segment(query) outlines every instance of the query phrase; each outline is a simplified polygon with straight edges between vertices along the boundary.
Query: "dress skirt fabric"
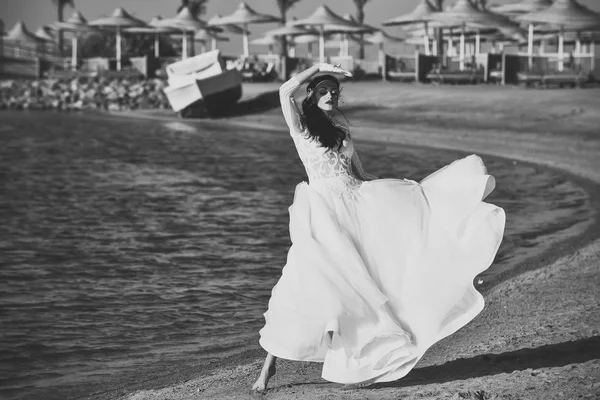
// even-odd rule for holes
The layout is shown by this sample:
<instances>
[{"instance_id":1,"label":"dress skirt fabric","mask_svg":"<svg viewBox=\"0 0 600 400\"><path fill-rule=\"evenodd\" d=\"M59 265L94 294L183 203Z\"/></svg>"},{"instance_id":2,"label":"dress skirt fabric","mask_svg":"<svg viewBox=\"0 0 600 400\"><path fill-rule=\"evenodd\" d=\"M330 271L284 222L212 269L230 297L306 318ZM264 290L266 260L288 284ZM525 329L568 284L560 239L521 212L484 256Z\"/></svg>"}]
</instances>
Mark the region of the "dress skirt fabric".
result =
<instances>
[{"instance_id":1,"label":"dress skirt fabric","mask_svg":"<svg viewBox=\"0 0 600 400\"><path fill-rule=\"evenodd\" d=\"M456 331L475 317L483 308L483 298L473 285L473 278L491 265L503 237L505 215L502 209L482 200L494 189L494 178L488 175L480 158L473 155L457 161L435 172L419 183L407 180L383 179L362 183L357 190L331 190L327 182L302 183L297 186L290 212L290 234L292 243L281 278L273 289L260 339L261 347L277 357L294 360L323 362L323 379L340 383L380 382L397 380L408 373L431 345Z\"/></svg>"}]
</instances>

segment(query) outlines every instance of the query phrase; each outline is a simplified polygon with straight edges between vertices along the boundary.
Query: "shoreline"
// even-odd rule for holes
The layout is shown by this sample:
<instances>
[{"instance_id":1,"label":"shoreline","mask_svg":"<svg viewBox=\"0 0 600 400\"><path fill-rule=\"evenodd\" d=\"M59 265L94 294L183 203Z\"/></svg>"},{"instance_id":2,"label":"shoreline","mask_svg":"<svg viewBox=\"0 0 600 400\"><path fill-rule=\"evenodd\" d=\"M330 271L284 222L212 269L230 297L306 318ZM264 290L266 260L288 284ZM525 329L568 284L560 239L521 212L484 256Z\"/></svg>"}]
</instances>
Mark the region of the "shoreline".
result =
<instances>
[{"instance_id":1,"label":"shoreline","mask_svg":"<svg viewBox=\"0 0 600 400\"><path fill-rule=\"evenodd\" d=\"M398 130L381 129L376 132L367 132L368 138L362 135L358 137L358 141L392 143L414 147L421 147L463 152L475 152L486 157L499 158L505 160L516 160L549 169L560 173L584 189L588 193L591 206L600 209L600 178L589 169L583 171L575 164L566 169L564 163L559 163L551 157L538 156L530 159L526 151L521 154L509 145L509 152L504 149L495 147L484 141L489 148L481 152L481 141L475 141L476 146L470 145L464 146L469 136L456 138L454 134L452 140L433 145L421 143L415 139L415 134L404 137L398 134ZM260 367L264 351L259 348L225 358L214 365L209 364L190 372L175 374L145 386L143 391L138 393L134 392L125 398L131 399L144 398L158 398L159 393L185 391L190 394L187 389L194 382L196 387L206 386L199 393L209 389L213 384L205 382L212 375L244 375L248 374L252 377ZM477 289L486 295L494 291L500 286L511 286L517 276L526 276L531 273L540 273L556 264L564 263L564 258L572 258L590 248L598 248L600 241L600 220L597 213L594 220L582 231L570 238L561 241L548 250L533 256L520 263L491 285L485 285ZM201 120L180 120L176 116L164 118L154 115L151 119L176 122L186 125L220 124L225 123L233 126L258 128L268 132L278 132L285 131L285 126L270 123L269 118L262 122L248 121L243 116L232 120L217 119ZM110 115L128 118L148 118L148 116L134 112L128 113L117 112ZM227 396L222 398L245 398L250 394L238 391L231 397ZM294 373L303 368L301 363L295 363L300 365L290 367ZM313 393L307 397L314 397L321 390L317 387ZM385 398L369 391L369 397ZM290 375L281 377L282 380L293 379ZM339 385L323 382L339 389ZM431 348L424 358L430 359L427 354L433 352ZM458 332L448 339L453 341ZM415 370L421 368L422 360ZM506 136L511 136L511 132L506 132ZM154 392L147 389L159 389ZM278 388L279 392L286 389ZM449 340L445 338L444 344ZM217 396L209 398L221 398Z\"/></svg>"}]
</instances>

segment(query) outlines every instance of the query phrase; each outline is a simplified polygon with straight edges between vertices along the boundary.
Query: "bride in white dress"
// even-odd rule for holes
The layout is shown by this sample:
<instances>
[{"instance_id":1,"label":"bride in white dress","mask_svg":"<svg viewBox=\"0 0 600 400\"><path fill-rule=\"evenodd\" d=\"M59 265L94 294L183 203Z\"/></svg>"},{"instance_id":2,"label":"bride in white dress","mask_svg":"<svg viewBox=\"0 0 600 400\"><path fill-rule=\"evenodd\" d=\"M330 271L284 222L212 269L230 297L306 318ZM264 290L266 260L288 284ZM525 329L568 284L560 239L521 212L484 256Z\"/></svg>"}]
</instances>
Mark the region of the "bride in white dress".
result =
<instances>
[{"instance_id":1,"label":"bride in white dress","mask_svg":"<svg viewBox=\"0 0 600 400\"><path fill-rule=\"evenodd\" d=\"M428 176L419 183L404 179L379 179L364 172L349 132L332 117L337 108L340 88L338 80L330 73L352 75L338 66L322 63L299 73L280 87L281 107L292 138L310 181L297 184L293 203L289 210L291 246L281 278L273 289L265 317L266 323L260 332L260 345L268 352L263 369L252 389L263 392L275 370L276 358L323 363L322 377L329 381L347 384L365 384L397 380L409 372L432 344L456 331L474 318L484 307L483 297L473 286L473 278L491 265L503 237L505 214L501 208L483 201L495 186L495 179L488 174L481 159L474 155L458 160ZM300 110L293 96L299 87L319 72L328 74L316 76L307 86L307 95Z\"/></svg>"}]
</instances>

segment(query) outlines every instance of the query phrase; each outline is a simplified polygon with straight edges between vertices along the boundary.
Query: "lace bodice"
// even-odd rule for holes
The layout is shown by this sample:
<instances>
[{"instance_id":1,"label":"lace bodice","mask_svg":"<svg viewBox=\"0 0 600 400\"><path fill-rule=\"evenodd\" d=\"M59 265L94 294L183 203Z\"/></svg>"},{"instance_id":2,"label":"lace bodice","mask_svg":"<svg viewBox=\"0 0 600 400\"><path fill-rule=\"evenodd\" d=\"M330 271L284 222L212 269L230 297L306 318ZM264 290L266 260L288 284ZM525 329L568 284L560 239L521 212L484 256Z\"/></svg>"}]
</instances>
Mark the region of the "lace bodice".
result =
<instances>
[{"instance_id":1,"label":"lace bodice","mask_svg":"<svg viewBox=\"0 0 600 400\"><path fill-rule=\"evenodd\" d=\"M322 189L331 190L339 194L346 194L354 196L365 180L371 180L376 178L364 172L350 135L343 141L342 146L339 150L330 150L324 147L316 140L309 137L308 132L301 122L300 117L300 112L293 95L301 84L293 77L280 87L280 97L283 114L290 129L290 133L293 139L300 158L305 168L311 186L318 190Z\"/></svg>"}]
</instances>

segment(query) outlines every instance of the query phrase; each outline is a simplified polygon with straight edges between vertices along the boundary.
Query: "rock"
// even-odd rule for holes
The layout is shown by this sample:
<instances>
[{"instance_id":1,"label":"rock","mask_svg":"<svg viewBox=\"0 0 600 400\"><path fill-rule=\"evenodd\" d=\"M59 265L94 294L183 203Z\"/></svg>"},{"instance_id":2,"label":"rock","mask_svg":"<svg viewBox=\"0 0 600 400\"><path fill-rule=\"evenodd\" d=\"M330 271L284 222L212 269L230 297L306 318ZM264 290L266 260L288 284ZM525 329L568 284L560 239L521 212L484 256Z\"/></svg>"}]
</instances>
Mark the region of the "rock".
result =
<instances>
[{"instance_id":1,"label":"rock","mask_svg":"<svg viewBox=\"0 0 600 400\"><path fill-rule=\"evenodd\" d=\"M114 79L110 80L103 78L75 78L65 80L51 79L28 81L30 80L12 80L0 81L0 109L63 110L104 109L114 110L143 108L148 109L157 109L168 108L169 104L163 91L167 84L164 80L156 78L144 80Z\"/></svg>"}]
</instances>

